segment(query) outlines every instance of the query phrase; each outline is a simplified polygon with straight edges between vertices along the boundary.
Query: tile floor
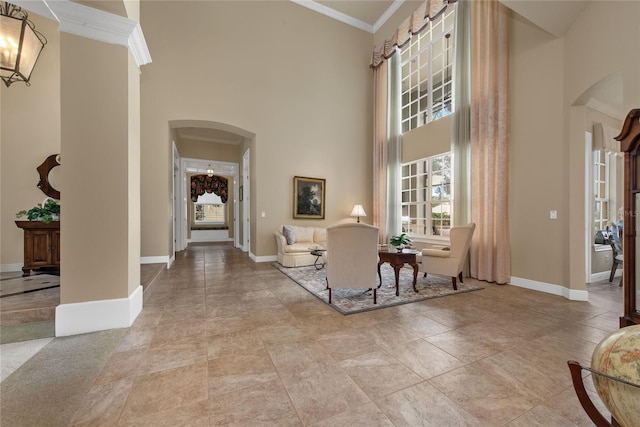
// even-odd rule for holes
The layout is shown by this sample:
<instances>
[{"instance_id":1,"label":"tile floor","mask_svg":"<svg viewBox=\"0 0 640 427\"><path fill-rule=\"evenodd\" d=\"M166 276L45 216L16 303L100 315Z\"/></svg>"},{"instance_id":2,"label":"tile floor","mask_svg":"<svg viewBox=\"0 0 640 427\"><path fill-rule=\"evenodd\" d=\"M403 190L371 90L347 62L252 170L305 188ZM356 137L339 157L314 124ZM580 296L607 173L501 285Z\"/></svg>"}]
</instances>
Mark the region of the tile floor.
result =
<instances>
[{"instance_id":1,"label":"tile floor","mask_svg":"<svg viewBox=\"0 0 640 427\"><path fill-rule=\"evenodd\" d=\"M620 287L606 283L590 288L590 302L573 302L564 298L514 287L483 283L485 290L347 316L342 316L266 263L253 263L245 253L225 245L193 245L179 255L172 269L162 271L145 292L144 308L97 379L73 419L73 426L115 425L122 426L306 425L311 426L591 426L575 395L566 363L570 358L588 366L593 348L608 333L616 329L622 305ZM604 411L588 378L586 382L603 413Z\"/></svg>"}]
</instances>

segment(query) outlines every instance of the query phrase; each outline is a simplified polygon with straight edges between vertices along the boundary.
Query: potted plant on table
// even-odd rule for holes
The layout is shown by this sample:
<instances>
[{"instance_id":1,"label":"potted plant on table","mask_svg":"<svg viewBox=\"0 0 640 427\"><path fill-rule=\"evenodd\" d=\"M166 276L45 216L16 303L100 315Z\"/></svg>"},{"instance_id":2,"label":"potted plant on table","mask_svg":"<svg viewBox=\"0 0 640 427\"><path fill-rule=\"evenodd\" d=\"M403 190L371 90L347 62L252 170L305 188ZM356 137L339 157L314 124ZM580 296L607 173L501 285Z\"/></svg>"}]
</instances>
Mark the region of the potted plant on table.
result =
<instances>
[{"instance_id":1,"label":"potted plant on table","mask_svg":"<svg viewBox=\"0 0 640 427\"><path fill-rule=\"evenodd\" d=\"M45 223L59 220L60 210L60 205L58 200L50 198L48 198L41 204L39 203L34 207L28 210L23 210L17 213L15 217L19 218L26 216L29 221L41 221Z\"/></svg>"},{"instance_id":2,"label":"potted plant on table","mask_svg":"<svg viewBox=\"0 0 640 427\"><path fill-rule=\"evenodd\" d=\"M392 236L390 240L390 244L395 247L398 252L402 252L403 248L405 247L409 247L413 244L412 243L411 239L408 237L406 233L403 233L399 235Z\"/></svg>"}]
</instances>

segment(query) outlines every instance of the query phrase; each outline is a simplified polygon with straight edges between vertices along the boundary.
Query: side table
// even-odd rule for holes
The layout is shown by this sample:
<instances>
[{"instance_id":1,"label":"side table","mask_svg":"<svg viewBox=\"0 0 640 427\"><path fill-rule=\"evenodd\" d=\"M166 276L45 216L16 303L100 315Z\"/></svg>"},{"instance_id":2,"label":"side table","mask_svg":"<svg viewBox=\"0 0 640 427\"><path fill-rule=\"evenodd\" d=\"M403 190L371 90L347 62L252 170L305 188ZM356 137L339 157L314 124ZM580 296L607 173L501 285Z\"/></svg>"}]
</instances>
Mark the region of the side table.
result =
<instances>
[{"instance_id":1,"label":"side table","mask_svg":"<svg viewBox=\"0 0 640 427\"><path fill-rule=\"evenodd\" d=\"M324 263L319 262L320 259L326 251L325 249L311 249L310 254L316 256L316 260L314 261L314 265L317 270L319 270L323 268L324 267Z\"/></svg>"},{"instance_id":2,"label":"side table","mask_svg":"<svg viewBox=\"0 0 640 427\"><path fill-rule=\"evenodd\" d=\"M380 268L381 265L386 262L390 264L394 269L395 274L396 296L399 296L399 273L404 264L408 264L413 267L413 289L417 294L416 284L418 269L418 265L416 259L416 255L420 252L406 249L401 252L393 251L379 251L378 273L381 286L382 282Z\"/></svg>"}]
</instances>

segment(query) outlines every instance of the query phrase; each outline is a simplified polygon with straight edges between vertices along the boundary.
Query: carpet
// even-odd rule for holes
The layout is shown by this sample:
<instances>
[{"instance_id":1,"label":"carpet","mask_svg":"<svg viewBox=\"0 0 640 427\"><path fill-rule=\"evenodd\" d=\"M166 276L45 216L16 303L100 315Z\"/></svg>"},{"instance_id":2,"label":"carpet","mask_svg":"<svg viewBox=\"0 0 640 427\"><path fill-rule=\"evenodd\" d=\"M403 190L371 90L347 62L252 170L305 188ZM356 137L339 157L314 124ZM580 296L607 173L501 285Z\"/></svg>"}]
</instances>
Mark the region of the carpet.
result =
<instances>
[{"instance_id":1,"label":"carpet","mask_svg":"<svg viewBox=\"0 0 640 427\"><path fill-rule=\"evenodd\" d=\"M457 282L458 290L453 290L451 279L433 275L424 278L419 271L416 286L418 293L414 292L412 285L413 277L413 270L409 267L402 268L400 272L399 285L399 296L395 295L395 280L393 267L384 263L381 267L382 286L377 289L377 304L374 305L372 291L355 288L333 288L332 293L332 307L339 312L346 315L393 306L484 289L477 285ZM274 263L275 267L302 287L326 303L328 303L328 291L326 287L326 275L324 269L318 270L313 266L290 268L283 267L278 263Z\"/></svg>"}]
</instances>

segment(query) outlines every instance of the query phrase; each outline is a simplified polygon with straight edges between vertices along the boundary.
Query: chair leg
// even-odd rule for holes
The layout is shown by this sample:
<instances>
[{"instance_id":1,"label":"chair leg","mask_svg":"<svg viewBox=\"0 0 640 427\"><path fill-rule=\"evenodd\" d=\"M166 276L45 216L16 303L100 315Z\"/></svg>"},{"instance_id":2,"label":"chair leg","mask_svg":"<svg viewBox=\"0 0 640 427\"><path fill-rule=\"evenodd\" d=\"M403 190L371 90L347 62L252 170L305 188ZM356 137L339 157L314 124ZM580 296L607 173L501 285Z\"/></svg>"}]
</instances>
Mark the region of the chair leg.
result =
<instances>
[{"instance_id":1,"label":"chair leg","mask_svg":"<svg viewBox=\"0 0 640 427\"><path fill-rule=\"evenodd\" d=\"M425 279L427 277L427 273L425 272L423 276Z\"/></svg>"},{"instance_id":2,"label":"chair leg","mask_svg":"<svg viewBox=\"0 0 640 427\"><path fill-rule=\"evenodd\" d=\"M463 276L461 271L458 275L458 280L459 278L460 283L464 283L463 280Z\"/></svg>"},{"instance_id":3,"label":"chair leg","mask_svg":"<svg viewBox=\"0 0 640 427\"><path fill-rule=\"evenodd\" d=\"M611 270L609 280L609 282L612 282L618 265L616 260L614 260Z\"/></svg>"},{"instance_id":4,"label":"chair leg","mask_svg":"<svg viewBox=\"0 0 640 427\"><path fill-rule=\"evenodd\" d=\"M373 290L374 304L377 304L377 288L374 288Z\"/></svg>"},{"instance_id":5,"label":"chair leg","mask_svg":"<svg viewBox=\"0 0 640 427\"><path fill-rule=\"evenodd\" d=\"M329 290L329 304L331 304L332 298L332 290L331 288L327 289Z\"/></svg>"},{"instance_id":6,"label":"chair leg","mask_svg":"<svg viewBox=\"0 0 640 427\"><path fill-rule=\"evenodd\" d=\"M454 276L452 276L452 282L454 291L455 290L457 290L457 278Z\"/></svg>"}]
</instances>

